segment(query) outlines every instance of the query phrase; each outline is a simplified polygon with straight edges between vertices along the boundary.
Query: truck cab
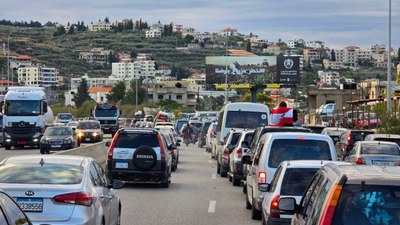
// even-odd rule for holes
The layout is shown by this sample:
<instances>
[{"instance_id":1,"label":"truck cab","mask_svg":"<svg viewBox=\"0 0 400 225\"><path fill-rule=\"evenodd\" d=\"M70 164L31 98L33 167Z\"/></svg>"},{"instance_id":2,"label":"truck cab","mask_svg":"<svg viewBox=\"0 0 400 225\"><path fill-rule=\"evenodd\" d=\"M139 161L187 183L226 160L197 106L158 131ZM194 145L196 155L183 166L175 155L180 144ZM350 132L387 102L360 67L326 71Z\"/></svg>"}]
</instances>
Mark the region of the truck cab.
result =
<instances>
[{"instance_id":1,"label":"truck cab","mask_svg":"<svg viewBox=\"0 0 400 225\"><path fill-rule=\"evenodd\" d=\"M99 121L101 125L101 128L104 134L110 134L113 136L119 130L119 126L118 119L120 116L121 112L115 105L104 103L98 103L92 112L94 119Z\"/></svg>"}]
</instances>

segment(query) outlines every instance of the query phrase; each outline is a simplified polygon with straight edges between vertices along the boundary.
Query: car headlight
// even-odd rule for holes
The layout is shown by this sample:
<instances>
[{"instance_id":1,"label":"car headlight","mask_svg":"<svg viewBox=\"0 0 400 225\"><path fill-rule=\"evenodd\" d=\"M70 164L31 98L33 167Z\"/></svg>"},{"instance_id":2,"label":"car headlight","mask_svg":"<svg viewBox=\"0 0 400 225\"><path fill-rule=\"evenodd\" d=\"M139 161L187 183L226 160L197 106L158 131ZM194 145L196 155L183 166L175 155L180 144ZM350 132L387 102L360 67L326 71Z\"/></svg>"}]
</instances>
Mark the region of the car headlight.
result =
<instances>
[{"instance_id":1,"label":"car headlight","mask_svg":"<svg viewBox=\"0 0 400 225\"><path fill-rule=\"evenodd\" d=\"M43 144L48 144L49 142L49 140L45 137L44 137L39 141Z\"/></svg>"},{"instance_id":2,"label":"car headlight","mask_svg":"<svg viewBox=\"0 0 400 225\"><path fill-rule=\"evenodd\" d=\"M37 138L41 136L41 134L42 133L38 132L34 134L33 137L33 138Z\"/></svg>"},{"instance_id":3,"label":"car headlight","mask_svg":"<svg viewBox=\"0 0 400 225\"><path fill-rule=\"evenodd\" d=\"M65 140L64 138L64 143L71 144L72 143L72 139L70 138L66 138Z\"/></svg>"},{"instance_id":4,"label":"car headlight","mask_svg":"<svg viewBox=\"0 0 400 225\"><path fill-rule=\"evenodd\" d=\"M91 134L95 137L99 135L99 133L97 132L93 132L93 134Z\"/></svg>"},{"instance_id":5,"label":"car headlight","mask_svg":"<svg viewBox=\"0 0 400 225\"><path fill-rule=\"evenodd\" d=\"M76 134L80 137L84 136L84 133L83 132L79 132Z\"/></svg>"}]
</instances>

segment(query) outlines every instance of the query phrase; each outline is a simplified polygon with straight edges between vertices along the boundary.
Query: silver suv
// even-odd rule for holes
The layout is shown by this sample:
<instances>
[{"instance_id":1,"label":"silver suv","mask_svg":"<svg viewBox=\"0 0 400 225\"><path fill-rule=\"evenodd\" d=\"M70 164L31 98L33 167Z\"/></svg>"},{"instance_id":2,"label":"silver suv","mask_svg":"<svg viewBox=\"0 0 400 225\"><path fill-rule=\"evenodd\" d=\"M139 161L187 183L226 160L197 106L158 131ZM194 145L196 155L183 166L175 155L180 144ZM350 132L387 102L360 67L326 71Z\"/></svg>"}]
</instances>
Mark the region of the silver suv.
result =
<instances>
[{"instance_id":1,"label":"silver suv","mask_svg":"<svg viewBox=\"0 0 400 225\"><path fill-rule=\"evenodd\" d=\"M142 183L161 183L162 187L168 188L171 180L171 156L168 150L173 146L167 146L160 132L154 129L122 128L115 135L112 142L107 142L106 144L109 148L107 155L107 174L110 180L116 179L129 182Z\"/></svg>"}]
</instances>

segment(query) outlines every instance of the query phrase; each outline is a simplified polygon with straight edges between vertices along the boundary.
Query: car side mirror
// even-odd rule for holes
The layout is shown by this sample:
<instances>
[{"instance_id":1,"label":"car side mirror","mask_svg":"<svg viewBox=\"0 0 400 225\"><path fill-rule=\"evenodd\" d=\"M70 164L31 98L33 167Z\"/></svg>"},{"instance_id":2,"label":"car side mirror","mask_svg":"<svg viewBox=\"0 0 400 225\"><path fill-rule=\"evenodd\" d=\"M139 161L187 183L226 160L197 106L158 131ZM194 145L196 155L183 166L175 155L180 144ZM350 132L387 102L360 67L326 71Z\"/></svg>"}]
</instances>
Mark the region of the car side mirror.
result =
<instances>
[{"instance_id":1,"label":"car side mirror","mask_svg":"<svg viewBox=\"0 0 400 225\"><path fill-rule=\"evenodd\" d=\"M181 143L182 141L179 139L176 140L177 143Z\"/></svg>"},{"instance_id":2,"label":"car side mirror","mask_svg":"<svg viewBox=\"0 0 400 225\"><path fill-rule=\"evenodd\" d=\"M111 145L111 141L107 141L105 144L106 147L110 147Z\"/></svg>"},{"instance_id":3,"label":"car side mirror","mask_svg":"<svg viewBox=\"0 0 400 225\"><path fill-rule=\"evenodd\" d=\"M296 206L296 202L295 198L291 197L284 197L280 199L279 198L279 202L278 206L279 210L280 210L291 213L295 213Z\"/></svg>"},{"instance_id":4,"label":"car side mirror","mask_svg":"<svg viewBox=\"0 0 400 225\"><path fill-rule=\"evenodd\" d=\"M270 187L270 184L261 184L262 185L259 185L258 189L260 190L258 191L264 192L268 192Z\"/></svg>"},{"instance_id":5,"label":"car side mirror","mask_svg":"<svg viewBox=\"0 0 400 225\"><path fill-rule=\"evenodd\" d=\"M168 147L168 150L173 150L177 149L175 145L174 144L170 144Z\"/></svg>"},{"instance_id":6,"label":"car side mirror","mask_svg":"<svg viewBox=\"0 0 400 225\"><path fill-rule=\"evenodd\" d=\"M43 110L42 108L43 113L47 113L48 111L47 107L48 109L48 105L46 101L43 101Z\"/></svg>"},{"instance_id":7,"label":"car side mirror","mask_svg":"<svg viewBox=\"0 0 400 225\"><path fill-rule=\"evenodd\" d=\"M178 142L174 145L179 146L180 146L182 145Z\"/></svg>"},{"instance_id":8,"label":"car side mirror","mask_svg":"<svg viewBox=\"0 0 400 225\"><path fill-rule=\"evenodd\" d=\"M124 187L125 183L119 180L113 180L111 186L113 189L120 189Z\"/></svg>"},{"instance_id":9,"label":"car side mirror","mask_svg":"<svg viewBox=\"0 0 400 225\"><path fill-rule=\"evenodd\" d=\"M223 141L218 141L218 143L216 144L220 145L224 145Z\"/></svg>"},{"instance_id":10,"label":"car side mirror","mask_svg":"<svg viewBox=\"0 0 400 225\"><path fill-rule=\"evenodd\" d=\"M242 156L242 163L244 164L251 165L252 163L250 156L246 155L247 156Z\"/></svg>"}]
</instances>

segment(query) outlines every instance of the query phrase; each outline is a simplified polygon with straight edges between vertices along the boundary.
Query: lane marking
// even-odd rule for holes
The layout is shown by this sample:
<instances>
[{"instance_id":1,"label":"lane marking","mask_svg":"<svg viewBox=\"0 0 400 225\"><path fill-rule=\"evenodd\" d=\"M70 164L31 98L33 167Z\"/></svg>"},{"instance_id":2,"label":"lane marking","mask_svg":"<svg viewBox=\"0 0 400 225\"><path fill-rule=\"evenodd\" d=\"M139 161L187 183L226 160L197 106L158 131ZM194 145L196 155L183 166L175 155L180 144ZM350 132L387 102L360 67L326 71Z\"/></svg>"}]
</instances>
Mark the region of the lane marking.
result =
<instances>
[{"instance_id":1,"label":"lane marking","mask_svg":"<svg viewBox=\"0 0 400 225\"><path fill-rule=\"evenodd\" d=\"M212 179L216 179L216 174L214 172L212 175Z\"/></svg>"},{"instance_id":2,"label":"lane marking","mask_svg":"<svg viewBox=\"0 0 400 225\"><path fill-rule=\"evenodd\" d=\"M210 161L209 159L209 163L212 163L211 159Z\"/></svg>"},{"instance_id":3,"label":"lane marking","mask_svg":"<svg viewBox=\"0 0 400 225\"><path fill-rule=\"evenodd\" d=\"M208 213L215 213L216 203L216 201L210 201L208 211Z\"/></svg>"}]
</instances>

